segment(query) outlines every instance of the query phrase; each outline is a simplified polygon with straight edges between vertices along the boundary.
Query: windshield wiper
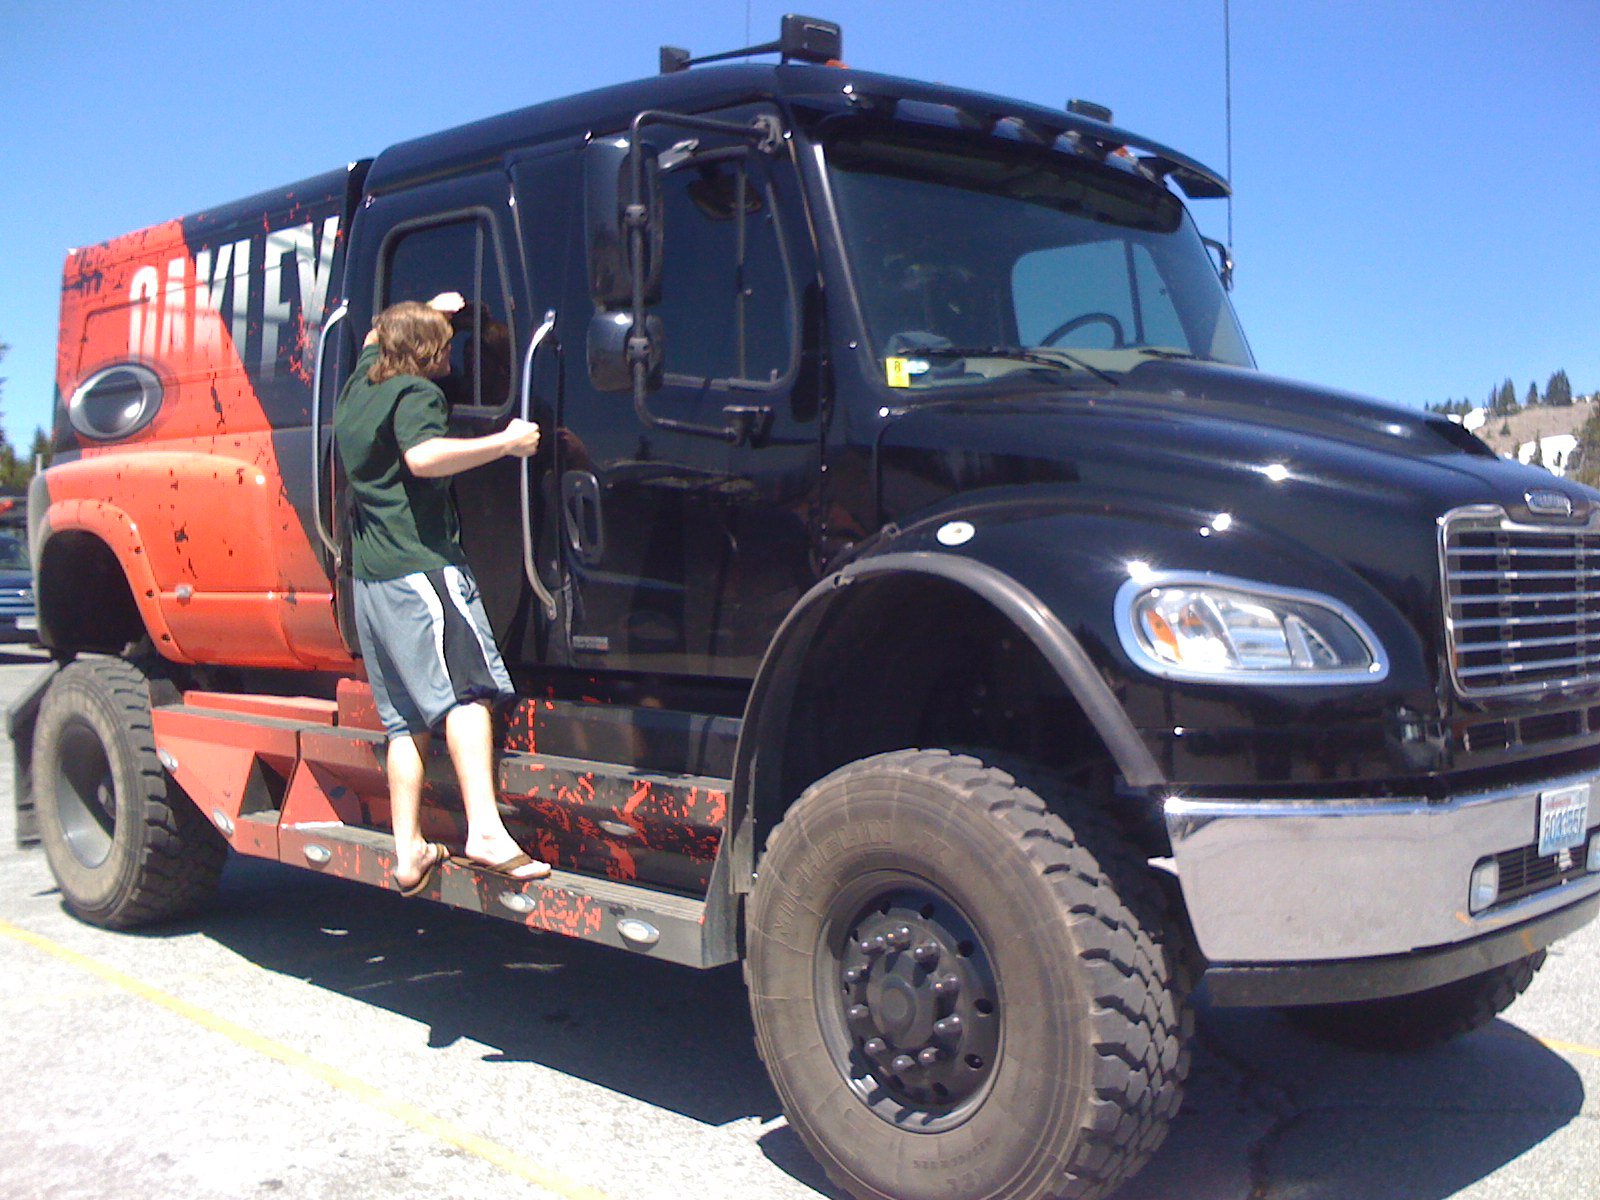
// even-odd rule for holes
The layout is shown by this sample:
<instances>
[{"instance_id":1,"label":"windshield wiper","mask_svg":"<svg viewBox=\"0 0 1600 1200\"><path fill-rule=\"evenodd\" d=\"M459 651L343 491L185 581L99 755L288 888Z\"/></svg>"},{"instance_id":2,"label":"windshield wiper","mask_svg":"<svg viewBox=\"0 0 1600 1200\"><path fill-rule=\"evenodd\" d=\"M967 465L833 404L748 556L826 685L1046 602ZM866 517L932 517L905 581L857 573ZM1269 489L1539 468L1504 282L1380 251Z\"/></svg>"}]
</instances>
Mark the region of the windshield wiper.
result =
<instances>
[{"instance_id":1,"label":"windshield wiper","mask_svg":"<svg viewBox=\"0 0 1600 1200\"><path fill-rule=\"evenodd\" d=\"M1063 350L1009 346L958 346L942 345L934 347L921 347L901 352L907 357L930 357L953 358L984 357L1012 359L1055 368L1070 366L1092 374L1112 387L1118 386L1118 381L1110 374L1083 361Z\"/></svg>"}]
</instances>

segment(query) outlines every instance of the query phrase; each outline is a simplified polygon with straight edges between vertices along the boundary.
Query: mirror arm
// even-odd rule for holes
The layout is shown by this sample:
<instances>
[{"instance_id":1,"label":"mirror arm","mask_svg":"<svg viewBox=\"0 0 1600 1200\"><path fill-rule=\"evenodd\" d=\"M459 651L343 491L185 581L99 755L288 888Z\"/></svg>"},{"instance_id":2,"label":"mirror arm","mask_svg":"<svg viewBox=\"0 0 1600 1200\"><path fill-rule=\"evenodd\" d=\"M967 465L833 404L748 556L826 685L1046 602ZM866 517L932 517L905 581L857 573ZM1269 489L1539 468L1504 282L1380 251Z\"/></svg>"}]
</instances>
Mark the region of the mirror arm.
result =
<instances>
[{"instance_id":1,"label":"mirror arm","mask_svg":"<svg viewBox=\"0 0 1600 1200\"><path fill-rule=\"evenodd\" d=\"M644 176L643 155L639 152L641 127L650 123L668 123L699 132L720 133L744 139L765 153L775 152L782 142L782 122L770 114L759 114L749 125L659 110L642 110L631 120L629 137L630 201L623 213L628 232L632 301L632 323L627 345L627 356L632 374L635 412L646 427L716 438L738 445L747 433L734 422L719 428L660 417L649 409L650 339L645 334L644 272L645 242L649 216L644 200Z\"/></svg>"},{"instance_id":2,"label":"mirror arm","mask_svg":"<svg viewBox=\"0 0 1600 1200\"><path fill-rule=\"evenodd\" d=\"M1234 261L1229 247L1217 239L1202 236L1202 242L1207 248L1216 252L1218 257L1217 272L1226 291L1233 291L1233 281Z\"/></svg>"}]
</instances>

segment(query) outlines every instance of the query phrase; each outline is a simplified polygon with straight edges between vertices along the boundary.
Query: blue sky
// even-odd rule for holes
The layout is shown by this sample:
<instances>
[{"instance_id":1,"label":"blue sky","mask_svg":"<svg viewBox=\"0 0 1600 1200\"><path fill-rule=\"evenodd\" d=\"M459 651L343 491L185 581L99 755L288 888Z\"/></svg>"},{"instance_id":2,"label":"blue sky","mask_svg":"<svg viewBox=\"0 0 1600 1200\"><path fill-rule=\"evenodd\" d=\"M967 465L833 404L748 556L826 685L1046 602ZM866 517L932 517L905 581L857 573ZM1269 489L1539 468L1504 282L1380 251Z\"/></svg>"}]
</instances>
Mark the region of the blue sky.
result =
<instances>
[{"instance_id":1,"label":"blue sky","mask_svg":"<svg viewBox=\"0 0 1600 1200\"><path fill-rule=\"evenodd\" d=\"M1411 404L1464 396L1480 401L1507 374L1521 394L1563 367L1579 392L1600 390L1600 11L1594 0L1514 0L1498 5L1420 2L1233 0L1235 304L1263 369ZM652 73L662 41L705 52L743 45L748 10L753 41L771 37L789 4L750 0L612 0L604 5L542 2L223 3L6 0L0 7L0 339L12 347L1 366L5 431L23 447L51 406L60 267L66 250L370 156L393 142L558 95ZM1118 122L1224 168L1222 0L869 1L801 10L844 21L845 57L854 66L1000 92L1054 106L1075 95L1111 105ZM1227 210L1215 200L1193 206L1203 230L1221 237Z\"/></svg>"}]
</instances>

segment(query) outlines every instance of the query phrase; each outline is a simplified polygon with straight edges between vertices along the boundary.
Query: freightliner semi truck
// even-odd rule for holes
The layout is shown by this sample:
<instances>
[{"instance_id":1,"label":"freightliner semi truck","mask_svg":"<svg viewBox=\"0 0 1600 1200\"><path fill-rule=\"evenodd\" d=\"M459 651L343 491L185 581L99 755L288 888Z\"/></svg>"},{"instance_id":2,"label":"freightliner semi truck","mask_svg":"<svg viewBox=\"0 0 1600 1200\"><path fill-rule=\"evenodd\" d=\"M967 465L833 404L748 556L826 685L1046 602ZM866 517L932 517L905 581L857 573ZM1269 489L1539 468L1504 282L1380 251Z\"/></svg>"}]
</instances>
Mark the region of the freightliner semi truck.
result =
<instances>
[{"instance_id":1,"label":"freightliner semi truck","mask_svg":"<svg viewBox=\"0 0 1600 1200\"><path fill-rule=\"evenodd\" d=\"M392 888L383 740L352 633L344 477L330 446L332 407L376 311L453 290L466 299L444 385L455 433L476 436L520 415L549 432L538 455L464 473L454 488L466 549L521 700L499 716L497 769L506 823L556 873L522 884L449 863L426 899L700 969L743 961L760 1051L791 1124L843 1190L877 1199L1106 1197L1150 1157L1181 1102L1196 985L1217 1005L1278 1006L1319 1036L1401 1050L1484 1025L1528 985L1549 944L1593 918L1600 900L1600 494L1496 455L1449 420L1259 373L1229 303L1227 252L1201 236L1185 205L1227 195L1218 173L1076 101L1063 109L840 67L837 26L790 17L769 63L708 66L668 48L657 77L560 99L400 144L333 172L70 253L63 282L53 461L28 498L40 635L57 666L12 714L21 839L41 842L68 906L87 922L128 929L194 909L213 891L229 852ZM431 763L423 831L449 844L464 832L452 771Z\"/></svg>"}]
</instances>

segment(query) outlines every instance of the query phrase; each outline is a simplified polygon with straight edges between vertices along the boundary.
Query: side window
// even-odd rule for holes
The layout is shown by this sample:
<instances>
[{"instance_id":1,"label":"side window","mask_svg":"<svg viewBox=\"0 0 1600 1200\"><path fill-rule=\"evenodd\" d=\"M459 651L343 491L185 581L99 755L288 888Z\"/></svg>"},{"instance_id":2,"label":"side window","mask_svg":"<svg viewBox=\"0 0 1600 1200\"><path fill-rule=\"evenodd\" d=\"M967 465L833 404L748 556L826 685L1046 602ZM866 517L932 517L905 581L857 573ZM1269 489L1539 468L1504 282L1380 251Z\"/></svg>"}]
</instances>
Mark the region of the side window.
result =
<instances>
[{"instance_id":1,"label":"side window","mask_svg":"<svg viewBox=\"0 0 1600 1200\"><path fill-rule=\"evenodd\" d=\"M425 302L446 291L460 292L467 304L452 320L455 331L451 349L449 376L438 381L451 407L500 408L510 401L512 337L509 322L507 292L491 229L486 218L470 217L433 224L405 227L388 241L381 285L380 308L408 300Z\"/></svg>"},{"instance_id":2,"label":"side window","mask_svg":"<svg viewBox=\"0 0 1600 1200\"><path fill-rule=\"evenodd\" d=\"M795 316L792 290L771 196L761 167L747 156L708 162L688 161L661 175L665 233L662 274L662 302L652 310L662 318L665 335L665 372L698 380L726 379L758 383L772 383L788 373L793 356Z\"/></svg>"}]
</instances>

